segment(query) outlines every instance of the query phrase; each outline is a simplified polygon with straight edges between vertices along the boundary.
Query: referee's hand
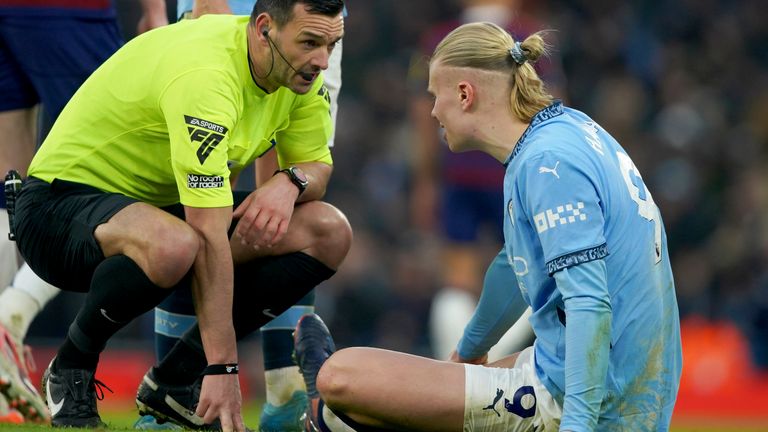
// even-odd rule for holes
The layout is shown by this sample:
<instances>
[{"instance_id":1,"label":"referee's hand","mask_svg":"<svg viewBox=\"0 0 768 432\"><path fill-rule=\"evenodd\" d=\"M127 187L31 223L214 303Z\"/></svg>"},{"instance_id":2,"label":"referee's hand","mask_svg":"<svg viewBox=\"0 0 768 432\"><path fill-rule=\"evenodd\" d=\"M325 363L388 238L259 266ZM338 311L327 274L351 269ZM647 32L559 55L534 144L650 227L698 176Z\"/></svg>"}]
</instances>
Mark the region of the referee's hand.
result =
<instances>
[{"instance_id":1,"label":"referee's hand","mask_svg":"<svg viewBox=\"0 0 768 432\"><path fill-rule=\"evenodd\" d=\"M250 194L234 212L232 217L239 219L235 232L242 244L250 246L257 250L266 247L271 247L280 242L287 232L299 192L296 186L284 175L273 176L273 178Z\"/></svg>"},{"instance_id":2,"label":"referee's hand","mask_svg":"<svg viewBox=\"0 0 768 432\"><path fill-rule=\"evenodd\" d=\"M220 421L223 432L245 432L246 430L242 417L241 411L242 405L242 398L237 374L229 375L206 375L203 380L199 402L195 414L203 419L204 423L209 424L213 422L217 417Z\"/></svg>"}]
</instances>

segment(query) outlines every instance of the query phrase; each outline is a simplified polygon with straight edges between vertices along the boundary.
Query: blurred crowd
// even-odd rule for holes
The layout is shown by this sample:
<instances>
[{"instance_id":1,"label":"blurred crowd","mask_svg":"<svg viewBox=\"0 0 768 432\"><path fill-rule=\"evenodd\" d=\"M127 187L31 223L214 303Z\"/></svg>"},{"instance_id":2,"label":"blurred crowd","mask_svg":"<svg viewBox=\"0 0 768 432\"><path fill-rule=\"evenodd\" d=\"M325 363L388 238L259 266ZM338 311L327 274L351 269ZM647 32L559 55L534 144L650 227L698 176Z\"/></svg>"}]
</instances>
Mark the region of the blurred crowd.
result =
<instances>
[{"instance_id":1,"label":"blurred crowd","mask_svg":"<svg viewBox=\"0 0 768 432\"><path fill-rule=\"evenodd\" d=\"M563 82L556 83L566 104L589 114L620 141L642 172L666 223L681 316L733 321L749 341L754 365L768 369L768 142L768 19L760 0L670 0L617 2L604 0L522 0L514 14L534 18L545 29L551 29L552 56L562 67ZM346 213L355 231L354 248L338 273L318 290L318 307L341 346L368 345L430 355L428 319L431 298L440 286L440 245L436 232L416 226L410 206L414 169L414 121L408 108L411 97L427 89L413 87L409 73L428 27L460 14L460 0L348 0L349 14L345 29L342 88L334 154L335 170L326 199ZM62 312L82 299L70 293L53 301L33 326L29 336L32 343L63 336ZM152 316L122 332L123 341L152 339ZM125 1L117 3L124 9L132 7Z\"/></svg>"}]
</instances>

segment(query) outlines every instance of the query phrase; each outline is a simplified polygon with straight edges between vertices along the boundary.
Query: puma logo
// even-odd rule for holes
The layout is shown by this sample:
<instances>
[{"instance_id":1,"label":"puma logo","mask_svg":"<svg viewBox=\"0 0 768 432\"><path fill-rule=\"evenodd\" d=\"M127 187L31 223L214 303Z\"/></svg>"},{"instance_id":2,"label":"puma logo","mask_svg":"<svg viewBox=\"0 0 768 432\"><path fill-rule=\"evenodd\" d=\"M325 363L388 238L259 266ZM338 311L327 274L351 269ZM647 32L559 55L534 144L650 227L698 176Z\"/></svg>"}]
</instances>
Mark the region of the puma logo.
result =
<instances>
[{"instance_id":1,"label":"puma logo","mask_svg":"<svg viewBox=\"0 0 768 432\"><path fill-rule=\"evenodd\" d=\"M500 417L500 413L496 410L495 406L503 396L504 392L502 389L497 389L496 395L492 403L484 408L483 409L483 410L487 410L491 409L492 410L496 413L498 417Z\"/></svg>"},{"instance_id":2,"label":"puma logo","mask_svg":"<svg viewBox=\"0 0 768 432\"><path fill-rule=\"evenodd\" d=\"M544 166L539 167L538 173L550 173L554 175L557 179L560 179L559 175L557 172L557 168L559 164L558 160L553 168L549 168Z\"/></svg>"}]
</instances>

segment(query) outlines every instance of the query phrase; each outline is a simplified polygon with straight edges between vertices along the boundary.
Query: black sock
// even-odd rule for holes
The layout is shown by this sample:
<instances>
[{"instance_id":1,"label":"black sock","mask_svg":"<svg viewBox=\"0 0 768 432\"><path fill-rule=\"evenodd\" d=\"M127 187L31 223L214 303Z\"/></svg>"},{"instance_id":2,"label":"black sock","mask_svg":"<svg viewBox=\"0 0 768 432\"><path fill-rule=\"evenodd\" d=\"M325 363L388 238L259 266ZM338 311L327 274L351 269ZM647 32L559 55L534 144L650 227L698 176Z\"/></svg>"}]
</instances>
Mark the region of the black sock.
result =
<instances>
[{"instance_id":1,"label":"black sock","mask_svg":"<svg viewBox=\"0 0 768 432\"><path fill-rule=\"evenodd\" d=\"M296 365L293 356L294 343L293 339L292 330L284 330L272 330L261 333L261 337L262 351L264 355L264 365L265 371L267 371Z\"/></svg>"},{"instance_id":2,"label":"black sock","mask_svg":"<svg viewBox=\"0 0 768 432\"><path fill-rule=\"evenodd\" d=\"M239 266L235 271L235 283L233 319L238 340L250 334L298 302L319 284L332 276L336 272L315 258L302 252L295 252L284 255L264 258Z\"/></svg>"},{"instance_id":3,"label":"black sock","mask_svg":"<svg viewBox=\"0 0 768 432\"><path fill-rule=\"evenodd\" d=\"M314 312L315 292L312 290L295 304L286 311L260 328L262 351L265 371L287 367L295 366L296 364L293 358L294 344L293 335L296 325L301 316L305 314Z\"/></svg>"},{"instance_id":4,"label":"black sock","mask_svg":"<svg viewBox=\"0 0 768 432\"><path fill-rule=\"evenodd\" d=\"M237 340L241 339L268 322L275 316L279 315L297 302L317 285L332 276L335 272L316 259L302 252L294 252L284 255L261 258L235 268L233 319ZM159 374L169 380L179 383L188 383L193 381L206 365L198 323L183 335L179 343L187 346L178 350L174 348L158 366ZM198 364L199 370L179 370L177 365L186 361L191 366ZM190 355L190 350L197 351L197 358L193 360L183 358ZM264 314L265 309L270 315Z\"/></svg>"},{"instance_id":5,"label":"black sock","mask_svg":"<svg viewBox=\"0 0 768 432\"><path fill-rule=\"evenodd\" d=\"M97 353L85 352L79 349L68 335L63 343L60 347L55 359L54 369L84 369L92 371L96 370L99 359L100 352ZM70 328L72 330L73 323Z\"/></svg>"},{"instance_id":6,"label":"black sock","mask_svg":"<svg viewBox=\"0 0 768 432\"><path fill-rule=\"evenodd\" d=\"M160 288L150 281L141 268L131 259L124 255L117 255L105 259L95 269L90 288L84 303L69 330L66 341L60 348L57 356L56 367L95 369L99 354L104 348L109 338L135 318L154 307L170 294L173 290Z\"/></svg>"},{"instance_id":7,"label":"black sock","mask_svg":"<svg viewBox=\"0 0 768 432\"><path fill-rule=\"evenodd\" d=\"M158 380L164 383L174 385L187 385L193 383L207 365L206 358L202 349L202 345L196 346L191 346L183 340L178 340L162 361L158 365L155 370L155 375Z\"/></svg>"}]
</instances>

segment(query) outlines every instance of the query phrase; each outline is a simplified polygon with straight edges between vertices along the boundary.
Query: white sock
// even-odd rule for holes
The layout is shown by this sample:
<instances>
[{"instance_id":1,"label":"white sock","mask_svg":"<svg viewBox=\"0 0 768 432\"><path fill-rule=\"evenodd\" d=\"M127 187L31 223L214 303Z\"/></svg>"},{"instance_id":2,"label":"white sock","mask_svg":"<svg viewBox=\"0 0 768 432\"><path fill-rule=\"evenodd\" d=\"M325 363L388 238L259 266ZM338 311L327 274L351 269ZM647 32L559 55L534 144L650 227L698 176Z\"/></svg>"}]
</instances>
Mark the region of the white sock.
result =
<instances>
[{"instance_id":1,"label":"white sock","mask_svg":"<svg viewBox=\"0 0 768 432\"><path fill-rule=\"evenodd\" d=\"M0 290L10 284L19 266L17 251L15 242L8 239L9 228L7 210L0 207Z\"/></svg>"},{"instance_id":2,"label":"white sock","mask_svg":"<svg viewBox=\"0 0 768 432\"><path fill-rule=\"evenodd\" d=\"M17 340L22 341L26 334L31 323L47 302L61 291L41 279L25 263L16 274L12 285L0 293L0 321Z\"/></svg>"},{"instance_id":3,"label":"white sock","mask_svg":"<svg viewBox=\"0 0 768 432\"><path fill-rule=\"evenodd\" d=\"M297 365L287 367L269 370L265 372L266 396L267 402L273 406L280 406L288 403L293 395L297 391L306 391L303 377Z\"/></svg>"},{"instance_id":4,"label":"white sock","mask_svg":"<svg viewBox=\"0 0 768 432\"><path fill-rule=\"evenodd\" d=\"M17 289L23 291L35 299L41 310L52 299L61 292L58 288L48 283L35 274L31 268L25 262L18 271L13 281L12 286Z\"/></svg>"},{"instance_id":5,"label":"white sock","mask_svg":"<svg viewBox=\"0 0 768 432\"><path fill-rule=\"evenodd\" d=\"M473 315L476 305L476 298L465 291L453 288L444 288L433 297L430 318L430 327L433 355L435 359L446 360L452 351L456 348L465 327Z\"/></svg>"},{"instance_id":6,"label":"white sock","mask_svg":"<svg viewBox=\"0 0 768 432\"><path fill-rule=\"evenodd\" d=\"M519 352L531 345L535 335L528 319L533 311L529 306L511 328L506 332L495 346L490 349L489 356L489 361L492 362L511 354Z\"/></svg>"},{"instance_id":7,"label":"white sock","mask_svg":"<svg viewBox=\"0 0 768 432\"><path fill-rule=\"evenodd\" d=\"M333 432L357 432L353 428L349 426L339 419L327 406L328 405L323 405L321 415L327 427Z\"/></svg>"},{"instance_id":8,"label":"white sock","mask_svg":"<svg viewBox=\"0 0 768 432\"><path fill-rule=\"evenodd\" d=\"M11 334L18 342L23 341L31 322L40 310L38 303L30 296L26 293L12 287L8 287L0 296L0 322Z\"/></svg>"}]
</instances>

